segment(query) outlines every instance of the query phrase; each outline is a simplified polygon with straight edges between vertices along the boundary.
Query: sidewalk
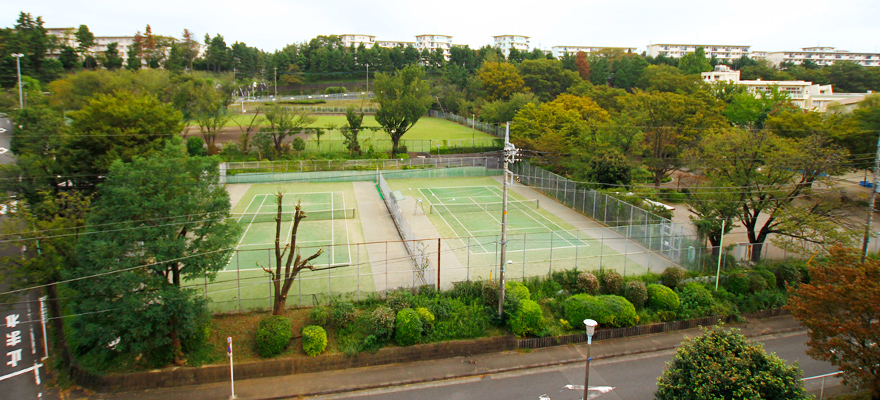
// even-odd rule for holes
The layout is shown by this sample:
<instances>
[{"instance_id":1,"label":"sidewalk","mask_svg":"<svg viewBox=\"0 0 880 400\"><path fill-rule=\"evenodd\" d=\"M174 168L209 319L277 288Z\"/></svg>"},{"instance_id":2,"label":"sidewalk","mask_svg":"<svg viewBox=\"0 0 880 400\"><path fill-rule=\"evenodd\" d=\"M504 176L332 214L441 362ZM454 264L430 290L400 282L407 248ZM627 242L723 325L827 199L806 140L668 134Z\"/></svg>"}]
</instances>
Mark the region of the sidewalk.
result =
<instances>
[{"instance_id":1,"label":"sidewalk","mask_svg":"<svg viewBox=\"0 0 880 400\"><path fill-rule=\"evenodd\" d=\"M295 398L301 396L322 395L451 379L582 362L585 357L586 343L540 349L527 352L512 351L404 364L396 364L326 372L255 379L235 382L235 397L246 400ZM681 331L602 341L596 341L592 349L594 359L618 357L625 355L650 352L675 348L686 338L700 335L699 328ZM115 399L212 400L229 398L231 384L227 382L214 384L111 394L100 393L92 395L92 399ZM748 337L803 330L799 323L789 316L785 316L729 325L739 329Z\"/></svg>"}]
</instances>

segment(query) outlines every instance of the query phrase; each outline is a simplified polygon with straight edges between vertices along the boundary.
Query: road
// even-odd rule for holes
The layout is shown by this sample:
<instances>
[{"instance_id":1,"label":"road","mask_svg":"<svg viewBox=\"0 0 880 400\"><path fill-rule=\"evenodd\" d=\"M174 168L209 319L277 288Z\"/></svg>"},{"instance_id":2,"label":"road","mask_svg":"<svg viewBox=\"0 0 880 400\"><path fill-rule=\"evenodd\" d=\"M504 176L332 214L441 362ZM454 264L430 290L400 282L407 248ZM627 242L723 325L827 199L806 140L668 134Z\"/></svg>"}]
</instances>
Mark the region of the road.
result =
<instances>
[{"instance_id":1,"label":"road","mask_svg":"<svg viewBox=\"0 0 880 400\"><path fill-rule=\"evenodd\" d=\"M417 398L470 399L491 400L500 399L571 400L582 399L584 378L584 364L571 364L569 365L446 381L387 389L353 393L346 396L316 397L328 398L400 400ZM604 400L651 399L656 389L656 381L665 368L665 363L671 360L675 350L657 352L604 360L592 360L590 387L596 389L614 389L603 394L598 390L591 390L590 397ZM789 363L798 362L807 377L836 372L835 368L828 363L814 360L805 354L807 337L805 331L787 334L771 335L758 339L763 342L768 352L774 352Z\"/></svg>"}]
</instances>

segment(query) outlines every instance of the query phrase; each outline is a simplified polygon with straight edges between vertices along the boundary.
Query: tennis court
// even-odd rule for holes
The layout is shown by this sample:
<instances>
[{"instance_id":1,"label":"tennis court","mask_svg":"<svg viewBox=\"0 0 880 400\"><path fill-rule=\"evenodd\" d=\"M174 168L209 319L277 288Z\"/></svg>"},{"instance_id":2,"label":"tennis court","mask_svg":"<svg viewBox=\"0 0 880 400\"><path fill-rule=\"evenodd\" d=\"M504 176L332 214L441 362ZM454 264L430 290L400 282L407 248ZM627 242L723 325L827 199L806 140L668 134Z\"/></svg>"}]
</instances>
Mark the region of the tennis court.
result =
<instances>
[{"instance_id":1,"label":"tennis court","mask_svg":"<svg viewBox=\"0 0 880 400\"><path fill-rule=\"evenodd\" d=\"M274 245L278 205L276 194L280 191L284 193L282 200L281 247L290 240L295 206L299 203L307 216L299 225L296 251L305 258L323 248L323 253L311 263L318 271L302 270L290 291L288 305L309 304L325 299L330 293L337 294L359 291L375 291L372 279L360 279L361 275L370 276L369 259L364 248L354 244L363 243L363 231L356 211L357 207L351 182L336 183L254 184L233 209L233 216L241 225L243 234L225 268L219 272L215 283L206 284L205 288L215 310L268 308L272 291L269 275L262 268L274 268L275 260Z\"/></svg>"},{"instance_id":2,"label":"tennis court","mask_svg":"<svg viewBox=\"0 0 880 400\"><path fill-rule=\"evenodd\" d=\"M493 178L456 178L425 180L389 180L389 185L413 198L441 235L460 243L450 247L466 270L462 276L468 279L487 279L497 274L500 256L502 201L502 186ZM602 232L580 230L542 207L538 199L526 199L510 189L508 205L507 270L516 277L544 276L555 270L578 268L582 270L616 269L622 273L635 274L644 271L644 267L627 261L624 255L612 248L615 240L621 240L615 235L603 236Z\"/></svg>"}]
</instances>

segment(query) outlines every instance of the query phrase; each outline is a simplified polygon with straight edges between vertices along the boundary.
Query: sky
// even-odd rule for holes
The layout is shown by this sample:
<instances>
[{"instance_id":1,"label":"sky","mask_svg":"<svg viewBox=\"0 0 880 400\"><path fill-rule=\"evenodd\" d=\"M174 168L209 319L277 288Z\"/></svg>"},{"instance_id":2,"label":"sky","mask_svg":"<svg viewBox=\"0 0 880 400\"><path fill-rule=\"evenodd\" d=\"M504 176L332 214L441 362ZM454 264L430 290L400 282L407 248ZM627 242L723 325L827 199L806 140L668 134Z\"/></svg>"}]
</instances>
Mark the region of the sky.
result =
<instances>
[{"instance_id":1,"label":"sky","mask_svg":"<svg viewBox=\"0 0 880 400\"><path fill-rule=\"evenodd\" d=\"M640 53L651 43L750 45L753 51L795 50L818 45L859 52L880 52L880 0L820 0L660 1L656 0L504 1L457 0L431 1L378 0L368 1L334 0L231 0L199 1L40 0L19 3L13 7L6 1L0 26L13 27L20 11L43 17L46 28L75 27L85 24L95 36L130 36L150 25L154 34L180 37L184 28L196 33L200 41L206 33L222 35L228 45L239 41L272 53L288 44L305 42L319 35L355 33L374 35L379 40L414 41L419 34L453 35L453 43L479 48L492 42L492 36L508 34L531 36L531 46L546 49L559 45L582 46L636 47Z\"/></svg>"}]
</instances>

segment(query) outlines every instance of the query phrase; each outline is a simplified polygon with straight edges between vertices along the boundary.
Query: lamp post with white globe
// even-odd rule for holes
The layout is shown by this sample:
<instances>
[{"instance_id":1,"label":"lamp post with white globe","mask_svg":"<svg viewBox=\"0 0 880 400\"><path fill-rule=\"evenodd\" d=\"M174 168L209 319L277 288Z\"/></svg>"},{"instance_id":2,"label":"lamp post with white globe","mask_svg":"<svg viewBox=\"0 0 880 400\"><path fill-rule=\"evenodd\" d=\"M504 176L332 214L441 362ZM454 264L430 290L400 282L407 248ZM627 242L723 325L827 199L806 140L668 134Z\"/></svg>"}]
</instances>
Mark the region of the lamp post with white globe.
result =
<instances>
[{"instance_id":1,"label":"lamp post with white globe","mask_svg":"<svg viewBox=\"0 0 880 400\"><path fill-rule=\"evenodd\" d=\"M595 320L589 319L585 319L584 323L586 326L586 330L588 346L587 354L586 367L585 380L584 391L584 395L583 400L588 400L589 398L588 394L589 386L590 367L591 355L591 340L594 333L595 329L598 324Z\"/></svg>"}]
</instances>

